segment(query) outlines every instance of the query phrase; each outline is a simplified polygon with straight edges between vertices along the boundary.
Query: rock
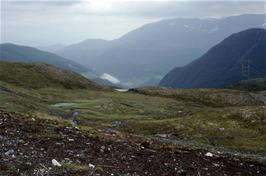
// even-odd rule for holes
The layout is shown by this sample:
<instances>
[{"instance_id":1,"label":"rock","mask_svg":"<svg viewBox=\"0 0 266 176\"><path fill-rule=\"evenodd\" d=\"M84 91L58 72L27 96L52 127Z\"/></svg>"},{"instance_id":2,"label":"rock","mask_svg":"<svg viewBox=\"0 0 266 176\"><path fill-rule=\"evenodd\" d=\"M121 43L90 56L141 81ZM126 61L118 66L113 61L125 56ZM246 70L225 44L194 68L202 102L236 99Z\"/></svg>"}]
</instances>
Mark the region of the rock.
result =
<instances>
[{"instance_id":1,"label":"rock","mask_svg":"<svg viewBox=\"0 0 266 176\"><path fill-rule=\"evenodd\" d=\"M216 163L214 163L212 164L216 167L219 167L220 165Z\"/></svg>"},{"instance_id":2,"label":"rock","mask_svg":"<svg viewBox=\"0 0 266 176\"><path fill-rule=\"evenodd\" d=\"M55 145L63 145L63 143L56 142Z\"/></svg>"},{"instance_id":3,"label":"rock","mask_svg":"<svg viewBox=\"0 0 266 176\"><path fill-rule=\"evenodd\" d=\"M120 128L123 124L121 121L114 121L112 124L113 128L117 128L116 129Z\"/></svg>"},{"instance_id":4,"label":"rock","mask_svg":"<svg viewBox=\"0 0 266 176\"><path fill-rule=\"evenodd\" d=\"M53 166L61 167L62 166L57 160L53 159L52 162Z\"/></svg>"},{"instance_id":5,"label":"rock","mask_svg":"<svg viewBox=\"0 0 266 176\"><path fill-rule=\"evenodd\" d=\"M109 128L105 130L106 133L115 134L119 133L118 132L118 131L112 128Z\"/></svg>"},{"instance_id":6,"label":"rock","mask_svg":"<svg viewBox=\"0 0 266 176\"><path fill-rule=\"evenodd\" d=\"M186 176L187 174L188 173L184 170L179 170L181 171L178 171L179 176Z\"/></svg>"},{"instance_id":7,"label":"rock","mask_svg":"<svg viewBox=\"0 0 266 176\"><path fill-rule=\"evenodd\" d=\"M105 146L101 146L100 151L101 153L105 153L104 152L106 148Z\"/></svg>"},{"instance_id":8,"label":"rock","mask_svg":"<svg viewBox=\"0 0 266 176\"><path fill-rule=\"evenodd\" d=\"M157 137L166 138L168 137L168 134L156 134L155 136Z\"/></svg>"},{"instance_id":9,"label":"rock","mask_svg":"<svg viewBox=\"0 0 266 176\"><path fill-rule=\"evenodd\" d=\"M14 154L14 150L12 149L8 150L6 153L5 151L5 155L10 155Z\"/></svg>"},{"instance_id":10,"label":"rock","mask_svg":"<svg viewBox=\"0 0 266 176\"><path fill-rule=\"evenodd\" d=\"M95 168L95 165L94 165L90 163L89 166L91 168Z\"/></svg>"},{"instance_id":11,"label":"rock","mask_svg":"<svg viewBox=\"0 0 266 176\"><path fill-rule=\"evenodd\" d=\"M148 148L150 148L150 143L146 141L141 143L141 147Z\"/></svg>"},{"instance_id":12,"label":"rock","mask_svg":"<svg viewBox=\"0 0 266 176\"><path fill-rule=\"evenodd\" d=\"M214 155L212 153L208 152L204 155L208 157L213 157Z\"/></svg>"}]
</instances>

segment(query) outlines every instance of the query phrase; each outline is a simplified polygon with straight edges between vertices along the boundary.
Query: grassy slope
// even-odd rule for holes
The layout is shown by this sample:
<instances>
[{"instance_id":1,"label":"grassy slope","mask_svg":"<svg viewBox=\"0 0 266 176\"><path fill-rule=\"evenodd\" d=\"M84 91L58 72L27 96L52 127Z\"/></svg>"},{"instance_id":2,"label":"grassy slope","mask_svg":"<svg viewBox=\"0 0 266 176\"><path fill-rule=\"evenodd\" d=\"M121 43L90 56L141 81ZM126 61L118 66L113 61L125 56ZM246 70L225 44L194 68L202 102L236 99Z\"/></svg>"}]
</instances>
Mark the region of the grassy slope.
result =
<instances>
[{"instance_id":1,"label":"grassy slope","mask_svg":"<svg viewBox=\"0 0 266 176\"><path fill-rule=\"evenodd\" d=\"M227 88L242 90L251 91L261 91L266 90L266 78L256 78L258 79L254 79L241 81L238 83L232 85Z\"/></svg>"},{"instance_id":2,"label":"grassy slope","mask_svg":"<svg viewBox=\"0 0 266 176\"><path fill-rule=\"evenodd\" d=\"M40 50L36 48L8 43L3 43L5 44L0 44L0 60L4 61L15 62L32 63L36 63L41 62L39 63L44 63L58 67L64 69L69 70L80 73L89 73L93 71L91 70L90 70L86 67L67 59L52 53Z\"/></svg>"},{"instance_id":3,"label":"grassy slope","mask_svg":"<svg viewBox=\"0 0 266 176\"><path fill-rule=\"evenodd\" d=\"M241 149L245 149L265 152L266 142L266 131L265 127L266 121L266 109L263 102L259 99L254 98L250 93L241 91L231 90L210 90L206 89L198 90L174 90L154 88L145 88L141 89L136 89L132 91L147 95L172 98L178 101L185 102L194 102L193 107L199 107L200 110L191 112L186 115L182 114L182 111L178 114L173 115L172 118L163 119L159 121L153 121L135 122L135 127L129 126L137 132L142 131L148 134L152 132L157 133L161 130L162 133L171 133L179 139L187 139L199 141L202 143L209 144L216 146L224 146ZM260 92L257 96L265 98L265 92Z\"/></svg>"},{"instance_id":4,"label":"grassy slope","mask_svg":"<svg viewBox=\"0 0 266 176\"><path fill-rule=\"evenodd\" d=\"M11 112L18 112L26 114L33 114L41 118L56 119L65 118L70 119L74 112L78 112L77 123L82 129L91 129L107 131L113 131L117 130L123 133L128 133L142 135L147 135L170 134L172 139L181 140L191 140L197 143L255 152L266 153L266 109L262 99L266 98L266 92L260 92L251 94L247 92L234 90L175 90L152 88L144 88L131 91L133 92L123 93L109 91L105 91L86 79L78 75L45 65L19 64L12 64L1 62L0 77L0 109ZM58 102L65 102L74 103L73 105L64 107L56 107L51 105Z\"/></svg>"},{"instance_id":5,"label":"grassy slope","mask_svg":"<svg viewBox=\"0 0 266 176\"><path fill-rule=\"evenodd\" d=\"M45 64L34 64L16 63L12 63L0 61L0 80L4 82L10 83L14 85L21 86L27 88L34 88L53 87L74 88L94 88L92 89L101 88L98 86L94 83L83 77L73 72L72 72L57 68L53 66Z\"/></svg>"},{"instance_id":6,"label":"grassy slope","mask_svg":"<svg viewBox=\"0 0 266 176\"><path fill-rule=\"evenodd\" d=\"M211 107L215 107L238 106L260 105L264 105L264 103L254 98L250 93L243 91L224 89L167 89L155 87L142 87L144 88L132 89L129 91L134 92L146 95L173 98L180 101L189 101L197 103L203 105Z\"/></svg>"},{"instance_id":7,"label":"grassy slope","mask_svg":"<svg viewBox=\"0 0 266 176\"><path fill-rule=\"evenodd\" d=\"M51 119L60 117L69 118L73 112L79 112L77 119L80 128L85 129L105 130L114 129L124 133L129 133L145 135L167 134L171 134L173 139L188 140L192 140L202 144L206 144L214 146L221 146L229 148L254 152L266 153L266 131L265 127L266 121L266 108L258 101L251 98L248 93L235 91L226 90L234 100L227 104L222 101L218 101L224 94L224 90L219 91L215 91L217 96L213 97L213 102L217 100L215 106L210 106L209 101L205 104L201 99L201 92L199 91L196 97L197 91L190 91L193 96L193 102L189 97L174 98L144 95L132 93L123 93L81 89L77 90L58 88L49 88L35 89L30 91L23 88L19 88L9 84L3 83L0 98L1 109L29 114L34 114L41 118L47 118ZM65 102L76 103L72 106L62 107L54 107L49 105L58 102ZM247 100L245 105L238 105L239 93L241 98L246 97ZM117 129L114 125L115 121L122 122L122 126ZM213 90L209 90L210 95Z\"/></svg>"}]
</instances>

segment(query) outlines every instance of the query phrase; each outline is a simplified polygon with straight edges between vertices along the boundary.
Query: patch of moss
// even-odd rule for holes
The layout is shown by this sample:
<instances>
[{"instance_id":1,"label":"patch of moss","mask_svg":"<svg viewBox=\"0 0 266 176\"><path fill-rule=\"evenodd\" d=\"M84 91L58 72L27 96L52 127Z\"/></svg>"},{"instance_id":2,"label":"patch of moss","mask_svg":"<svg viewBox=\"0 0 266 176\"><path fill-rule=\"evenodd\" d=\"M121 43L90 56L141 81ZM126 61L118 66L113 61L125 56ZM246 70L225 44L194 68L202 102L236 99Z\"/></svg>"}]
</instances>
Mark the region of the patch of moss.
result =
<instances>
[{"instance_id":1,"label":"patch of moss","mask_svg":"<svg viewBox=\"0 0 266 176\"><path fill-rule=\"evenodd\" d=\"M63 169L68 170L66 171L79 172L87 172L92 171L95 169L88 167L90 166L84 165L73 163L66 163L64 164L63 165Z\"/></svg>"}]
</instances>

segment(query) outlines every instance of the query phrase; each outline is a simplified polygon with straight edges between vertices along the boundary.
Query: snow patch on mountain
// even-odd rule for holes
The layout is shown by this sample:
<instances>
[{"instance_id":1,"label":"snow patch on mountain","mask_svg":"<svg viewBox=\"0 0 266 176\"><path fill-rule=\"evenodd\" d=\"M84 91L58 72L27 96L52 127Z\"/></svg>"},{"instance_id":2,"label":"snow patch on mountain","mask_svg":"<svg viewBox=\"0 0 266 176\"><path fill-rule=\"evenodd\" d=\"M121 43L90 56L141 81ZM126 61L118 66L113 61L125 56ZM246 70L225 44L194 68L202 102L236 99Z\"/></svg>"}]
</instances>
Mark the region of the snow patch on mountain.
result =
<instances>
[{"instance_id":1,"label":"snow patch on mountain","mask_svg":"<svg viewBox=\"0 0 266 176\"><path fill-rule=\"evenodd\" d=\"M210 28L210 32L215 32L219 30L219 27L217 26L215 27L211 29Z\"/></svg>"},{"instance_id":2,"label":"snow patch on mountain","mask_svg":"<svg viewBox=\"0 0 266 176\"><path fill-rule=\"evenodd\" d=\"M266 29L266 21L263 25L262 23L262 27Z\"/></svg>"}]
</instances>

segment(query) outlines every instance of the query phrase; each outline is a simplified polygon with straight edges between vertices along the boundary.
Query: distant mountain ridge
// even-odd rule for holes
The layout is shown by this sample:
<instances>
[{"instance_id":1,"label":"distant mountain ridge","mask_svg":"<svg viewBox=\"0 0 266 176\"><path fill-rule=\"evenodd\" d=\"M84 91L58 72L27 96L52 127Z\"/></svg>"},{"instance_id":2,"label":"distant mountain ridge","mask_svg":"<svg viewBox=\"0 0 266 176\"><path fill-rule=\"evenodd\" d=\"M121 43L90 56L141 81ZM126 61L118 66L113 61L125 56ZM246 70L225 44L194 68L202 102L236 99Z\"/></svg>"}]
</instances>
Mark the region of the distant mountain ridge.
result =
<instances>
[{"instance_id":1,"label":"distant mountain ridge","mask_svg":"<svg viewBox=\"0 0 266 176\"><path fill-rule=\"evenodd\" d=\"M0 44L0 61L16 62L35 63L45 63L64 69L76 72L92 80L96 80L100 83L106 85L112 85L114 84L105 79L101 79L99 74L94 71L95 70L90 69L83 65L75 62L69 59L66 59L62 57L52 53L40 50L36 48L25 46L7 43L5 44Z\"/></svg>"},{"instance_id":2,"label":"distant mountain ridge","mask_svg":"<svg viewBox=\"0 0 266 176\"><path fill-rule=\"evenodd\" d=\"M54 44L54 45L40 46L36 47L39 49L43 51L51 52L55 52L64 48L65 47L67 47L65 45L61 44Z\"/></svg>"},{"instance_id":3,"label":"distant mountain ridge","mask_svg":"<svg viewBox=\"0 0 266 176\"><path fill-rule=\"evenodd\" d=\"M183 88L215 88L222 87L236 83L247 78L242 72L243 63L244 65L248 62L250 69L250 78L255 78L266 77L266 30L261 28L256 28L254 29L249 29L232 35L227 38L217 45L213 47L206 53L201 57L191 63L187 65L182 68L177 68L169 72L161 81L159 85L164 87Z\"/></svg>"},{"instance_id":4,"label":"distant mountain ridge","mask_svg":"<svg viewBox=\"0 0 266 176\"><path fill-rule=\"evenodd\" d=\"M129 86L139 86L147 84L153 85L158 83L161 78L175 66L183 66L202 55L211 47L220 42L225 38L232 34L249 28L260 27L265 23L265 15L261 14L257 15L253 14L248 14L218 19L190 19L181 18L164 20L148 24L130 32L118 39L110 41L100 40L87 40L64 48L56 53L64 57L72 59L79 63L90 66L100 71L109 73L128 85Z\"/></svg>"},{"instance_id":5,"label":"distant mountain ridge","mask_svg":"<svg viewBox=\"0 0 266 176\"><path fill-rule=\"evenodd\" d=\"M35 62L44 62L62 68L76 72L86 72L91 71L86 67L73 61L62 57L52 53L40 50L36 48L25 46L8 43L4 44L0 44L0 59L1 60L12 62L26 62L30 63Z\"/></svg>"}]
</instances>

